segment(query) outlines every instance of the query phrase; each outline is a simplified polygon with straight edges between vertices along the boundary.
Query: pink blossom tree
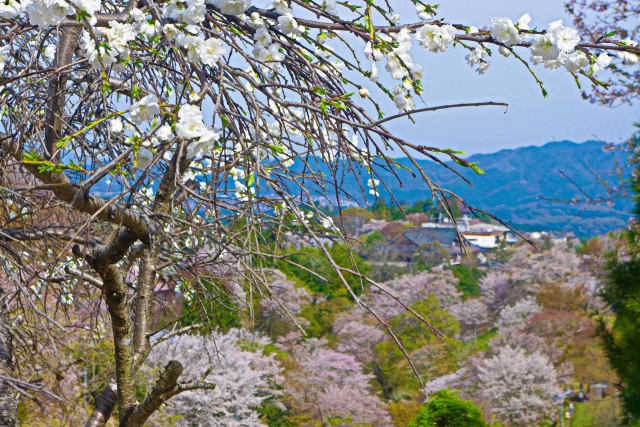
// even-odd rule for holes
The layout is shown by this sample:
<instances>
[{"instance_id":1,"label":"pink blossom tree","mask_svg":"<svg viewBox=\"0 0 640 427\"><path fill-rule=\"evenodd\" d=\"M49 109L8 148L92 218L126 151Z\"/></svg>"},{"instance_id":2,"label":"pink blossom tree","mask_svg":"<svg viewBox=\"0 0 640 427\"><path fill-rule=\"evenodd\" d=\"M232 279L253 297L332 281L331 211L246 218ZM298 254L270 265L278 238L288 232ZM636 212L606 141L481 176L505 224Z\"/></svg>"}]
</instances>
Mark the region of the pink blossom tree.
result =
<instances>
[{"instance_id":1,"label":"pink blossom tree","mask_svg":"<svg viewBox=\"0 0 640 427\"><path fill-rule=\"evenodd\" d=\"M186 335L172 338L158 343L151 352L148 361L149 373L151 369L160 370L171 360L178 360L185 368L182 374L185 380L191 383L192 390L185 391L172 399L164 411L170 415L179 416L176 425L245 426L258 426L263 424L256 409L265 399L282 395L276 386L282 382L281 369L273 354L266 355L263 347L271 342L268 338L244 329L232 329L226 333L214 332L208 336ZM205 387L209 383L216 387ZM164 340L161 336L158 341Z\"/></svg>"},{"instance_id":2,"label":"pink blossom tree","mask_svg":"<svg viewBox=\"0 0 640 427\"><path fill-rule=\"evenodd\" d=\"M496 415L499 420L514 425L531 426L551 415L553 404L553 397L560 392L556 370L550 360L545 356L536 352L528 353L522 348L515 349L508 346L502 348L491 358L480 361L477 368L480 394L487 403L487 410Z\"/></svg>"}]
</instances>

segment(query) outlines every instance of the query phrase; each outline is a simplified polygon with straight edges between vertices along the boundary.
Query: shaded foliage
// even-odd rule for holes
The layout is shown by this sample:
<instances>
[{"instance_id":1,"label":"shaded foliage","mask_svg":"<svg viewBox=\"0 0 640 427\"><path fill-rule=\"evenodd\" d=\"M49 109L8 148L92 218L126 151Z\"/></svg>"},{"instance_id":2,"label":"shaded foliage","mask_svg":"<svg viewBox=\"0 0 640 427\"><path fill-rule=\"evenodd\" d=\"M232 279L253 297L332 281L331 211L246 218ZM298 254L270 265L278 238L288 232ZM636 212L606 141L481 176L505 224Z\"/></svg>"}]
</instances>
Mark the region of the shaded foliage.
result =
<instances>
[{"instance_id":1,"label":"shaded foliage","mask_svg":"<svg viewBox=\"0 0 640 427\"><path fill-rule=\"evenodd\" d=\"M473 402L460 399L458 395L445 389L438 391L420 411L417 417L412 420L408 427L483 427L487 425L482 418L482 413Z\"/></svg>"}]
</instances>

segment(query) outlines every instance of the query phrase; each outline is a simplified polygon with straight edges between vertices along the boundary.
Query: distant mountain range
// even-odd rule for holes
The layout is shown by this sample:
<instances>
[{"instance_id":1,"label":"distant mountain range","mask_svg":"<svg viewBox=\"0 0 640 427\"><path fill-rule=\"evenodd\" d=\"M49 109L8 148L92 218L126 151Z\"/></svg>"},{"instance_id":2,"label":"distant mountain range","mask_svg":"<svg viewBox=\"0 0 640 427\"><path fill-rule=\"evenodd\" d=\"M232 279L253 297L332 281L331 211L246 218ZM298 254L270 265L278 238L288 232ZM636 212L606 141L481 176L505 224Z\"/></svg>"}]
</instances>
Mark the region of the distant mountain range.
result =
<instances>
[{"instance_id":1,"label":"distant mountain range","mask_svg":"<svg viewBox=\"0 0 640 427\"><path fill-rule=\"evenodd\" d=\"M612 153L604 152L602 142L590 141L580 144L568 141L560 141L544 145L505 150L490 154L476 154L465 159L476 163L487 175L477 175L470 169L461 167L453 163L448 163L474 184L472 188L452 172L432 161L422 160L417 161L428 177L442 187L452 191L464 198L471 205L488 211L523 231L541 230L572 232L579 236L591 236L622 228L626 225L632 208L630 199L617 199L613 206L599 205L573 205L559 201L569 201L575 196L584 198L578 187L593 197L606 195L606 188L597 181L597 175L611 179L611 172L616 166ZM397 176L382 170L380 174L398 201L411 203L432 197L425 182L405 168L393 169ZM335 187L342 189L340 201L343 206L364 206L361 188L353 174L338 172L339 180ZM120 191L100 181L92 190L96 195L111 197ZM326 177L330 176L327 164L310 163L311 167L319 168ZM415 170L415 166L406 158L395 159L410 170ZM362 167L359 174L365 193L368 176ZM380 196L390 201L389 191L380 186ZM335 197L329 186L322 192L322 197ZM298 159L293 166L293 170L301 170L306 167ZM313 185L304 184L313 194ZM373 203L373 196L368 196L369 203ZM569 178L563 177L561 171Z\"/></svg>"},{"instance_id":2,"label":"distant mountain range","mask_svg":"<svg viewBox=\"0 0 640 427\"><path fill-rule=\"evenodd\" d=\"M592 197L606 196L606 187L597 181L597 176L609 179L616 164L612 153L604 151L602 142L590 141L580 144L568 141L548 143L541 147L533 146L499 151L491 154L476 154L465 159L476 163L487 175L477 175L470 170L448 162L473 183L473 188L450 171L432 161L424 160L417 161L429 178L441 186L458 194L473 206L487 210L510 224L524 230L543 230L573 232L579 236L591 236L622 228L626 225L632 208L630 199L616 199L613 206L562 203L577 196L584 199L581 189ZM398 179L388 172L380 173L398 201L414 202L432 197L421 177L415 177L408 171L397 168ZM361 191L354 177L345 177L341 187L357 200L362 201ZM398 162L414 170L415 168L407 158L401 158ZM390 201L388 190L380 188L380 196ZM362 185L366 185L366 177Z\"/></svg>"}]
</instances>

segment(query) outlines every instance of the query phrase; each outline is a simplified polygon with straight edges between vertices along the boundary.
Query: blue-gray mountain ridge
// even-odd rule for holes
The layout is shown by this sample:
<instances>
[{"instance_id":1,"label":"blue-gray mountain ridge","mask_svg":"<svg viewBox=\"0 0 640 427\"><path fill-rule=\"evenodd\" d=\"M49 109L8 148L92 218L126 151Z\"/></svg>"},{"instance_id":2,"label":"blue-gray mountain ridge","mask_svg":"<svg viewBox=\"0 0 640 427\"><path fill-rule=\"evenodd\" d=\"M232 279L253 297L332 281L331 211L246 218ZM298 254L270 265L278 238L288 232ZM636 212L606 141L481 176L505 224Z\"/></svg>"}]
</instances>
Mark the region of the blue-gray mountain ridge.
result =
<instances>
[{"instance_id":1,"label":"blue-gray mountain ridge","mask_svg":"<svg viewBox=\"0 0 640 427\"><path fill-rule=\"evenodd\" d=\"M613 153L603 150L603 142L591 141L580 143L561 141L548 143L544 145L502 150L491 154L474 154L465 159L476 163L487 175L476 175L473 171L448 163L473 183L473 187L443 167L429 160L418 161L428 176L442 187L455 192L473 206L487 210L506 222L523 230L543 230L573 232L579 236L592 236L623 228L631 215L632 204L629 198L617 198L611 207L604 204L565 203L576 197L585 200L582 190L593 198L606 197L606 186L599 182L597 177L606 178L611 185L615 184L612 172L616 166ZM421 178L401 169L395 169L400 179L394 178L390 172L380 172L383 178L398 201L411 203L432 197ZM362 198L360 189L354 178L346 176L340 187L361 203ZM389 191L380 187L380 197L390 200ZM413 169L410 161L405 158L398 158L399 163ZM616 160L623 161L618 152ZM366 185L367 178L361 182Z\"/></svg>"}]
</instances>

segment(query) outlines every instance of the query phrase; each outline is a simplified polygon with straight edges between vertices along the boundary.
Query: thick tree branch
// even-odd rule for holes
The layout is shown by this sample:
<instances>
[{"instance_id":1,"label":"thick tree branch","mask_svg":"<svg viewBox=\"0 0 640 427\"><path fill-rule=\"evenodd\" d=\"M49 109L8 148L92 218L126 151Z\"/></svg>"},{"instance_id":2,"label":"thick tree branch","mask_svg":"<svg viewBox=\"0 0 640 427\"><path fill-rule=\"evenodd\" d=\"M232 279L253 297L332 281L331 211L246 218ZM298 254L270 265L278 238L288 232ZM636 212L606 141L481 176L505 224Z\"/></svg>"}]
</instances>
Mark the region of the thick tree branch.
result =
<instances>
[{"instance_id":1,"label":"thick tree branch","mask_svg":"<svg viewBox=\"0 0 640 427\"><path fill-rule=\"evenodd\" d=\"M183 368L182 364L176 361L170 361L166 366L152 389L140 405L136 406L129 417L126 420L126 427L133 427L142 426L149 416L159 408L161 404L171 397L177 394L181 391L177 382L178 378L182 374Z\"/></svg>"},{"instance_id":2,"label":"thick tree branch","mask_svg":"<svg viewBox=\"0 0 640 427\"><path fill-rule=\"evenodd\" d=\"M155 264L156 254L148 249L144 249L141 258L141 264L136 295L135 306L135 315L133 336L134 348L137 357L148 354L151 348L148 335L151 325L151 314L153 298L153 291L155 283Z\"/></svg>"},{"instance_id":3,"label":"thick tree branch","mask_svg":"<svg viewBox=\"0 0 640 427\"><path fill-rule=\"evenodd\" d=\"M118 225L126 227L132 232L144 243L149 243L150 230L149 225L141 215L112 201L108 201L85 192L83 188L71 182L64 172L54 172L40 171L38 164L23 163L24 167L28 170L38 179L46 184L51 185L50 189L58 198L80 211L95 216L99 219ZM16 160L22 161L22 150L6 136L0 136L0 148L7 153L11 154Z\"/></svg>"},{"instance_id":4,"label":"thick tree branch","mask_svg":"<svg viewBox=\"0 0 640 427\"><path fill-rule=\"evenodd\" d=\"M101 394L96 400L96 404L89 419L85 425L85 427L103 427L111 416L113 410L117 399L117 386L115 380L110 380L105 387Z\"/></svg>"},{"instance_id":5,"label":"thick tree branch","mask_svg":"<svg viewBox=\"0 0 640 427\"><path fill-rule=\"evenodd\" d=\"M56 154L57 150L56 143L62 136L64 109L66 97L66 85L68 78L68 73L56 73L51 77L48 90L45 125L45 131L44 148L48 159L60 158ZM56 56L56 68L64 67L72 62L73 55L81 33L81 27L66 27L61 29L61 35L58 41Z\"/></svg>"}]
</instances>

